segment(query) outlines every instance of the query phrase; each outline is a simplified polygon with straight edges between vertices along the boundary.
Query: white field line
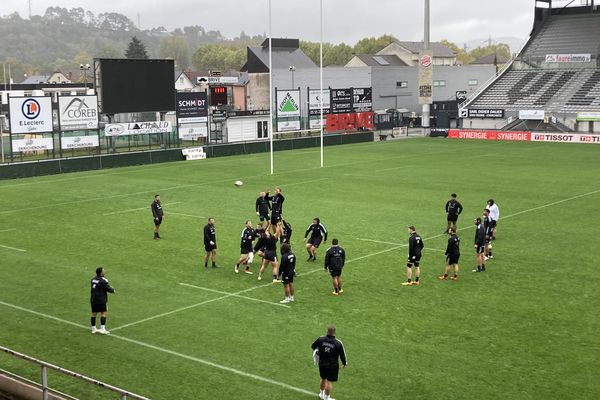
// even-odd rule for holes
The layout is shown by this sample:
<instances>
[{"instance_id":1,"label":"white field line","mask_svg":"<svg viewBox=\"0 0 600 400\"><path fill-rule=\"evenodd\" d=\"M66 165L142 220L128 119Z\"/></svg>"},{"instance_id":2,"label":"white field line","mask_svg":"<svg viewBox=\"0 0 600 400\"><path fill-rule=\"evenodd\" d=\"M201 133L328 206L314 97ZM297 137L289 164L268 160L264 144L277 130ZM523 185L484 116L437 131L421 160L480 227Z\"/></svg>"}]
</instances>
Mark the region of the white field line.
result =
<instances>
[{"instance_id":1,"label":"white field line","mask_svg":"<svg viewBox=\"0 0 600 400\"><path fill-rule=\"evenodd\" d=\"M231 297L234 297L262 303L278 306L280 307L291 308L291 306L277 302L272 302L260 299L240 295L218 290L189 284L185 283L180 283L180 285L187 287L198 289L214 293L226 295L231 295Z\"/></svg>"},{"instance_id":2,"label":"white field line","mask_svg":"<svg viewBox=\"0 0 600 400\"><path fill-rule=\"evenodd\" d=\"M0 230L0 233L15 231L18 229L16 228L9 228L11 229L6 229Z\"/></svg>"},{"instance_id":3,"label":"white field line","mask_svg":"<svg viewBox=\"0 0 600 400\"><path fill-rule=\"evenodd\" d=\"M22 249L8 246L0 244L0 248L3 248L15 251L22 252L26 252L27 250Z\"/></svg>"},{"instance_id":4,"label":"white field line","mask_svg":"<svg viewBox=\"0 0 600 400\"><path fill-rule=\"evenodd\" d=\"M131 209L122 210L103 214L103 216L109 216L114 215L131 212L142 210L146 210L150 209L150 206L145 206L147 207L142 207ZM177 204L179 204L182 202L174 202L167 204L163 205L163 207L166 207Z\"/></svg>"},{"instance_id":5,"label":"white field line","mask_svg":"<svg viewBox=\"0 0 600 400\"><path fill-rule=\"evenodd\" d=\"M197 215L182 213L170 211L169 214L170 215L181 216L185 217L203 219L207 219L208 217Z\"/></svg>"},{"instance_id":6,"label":"white field line","mask_svg":"<svg viewBox=\"0 0 600 400\"><path fill-rule=\"evenodd\" d=\"M286 188L290 186L301 185L305 184L310 183L328 180L330 178L318 178L320 179L315 179L311 180L298 182L287 184L282 184L281 186L284 188Z\"/></svg>"},{"instance_id":7,"label":"white field line","mask_svg":"<svg viewBox=\"0 0 600 400\"><path fill-rule=\"evenodd\" d=\"M183 307L170 311L159 314L114 328L111 329L112 331L116 331L121 329L139 324L177 313L183 311L194 308L217 301L252 291L262 287L271 286L273 285L270 283L268 284L256 286L233 293L229 293L225 295L212 299L206 300L198 303Z\"/></svg>"},{"instance_id":8,"label":"white field line","mask_svg":"<svg viewBox=\"0 0 600 400\"><path fill-rule=\"evenodd\" d=\"M357 240L373 242L378 243L394 245L398 246L402 246L402 244L398 243L383 241L376 240L363 238L357 238ZM444 250L434 248L425 247L423 251L425 252L430 251L446 252Z\"/></svg>"},{"instance_id":9,"label":"white field line","mask_svg":"<svg viewBox=\"0 0 600 400\"><path fill-rule=\"evenodd\" d=\"M249 373L199 358L167 349L147 343L111 333L109 337L117 339L126 342L181 358L231 373L258 381L277 386L309 396L314 396L313 392L284 383L272 379ZM0 302L1 305L38 316L44 318L49 319L83 329L89 330L90 327L76 323L60 318L1 301Z\"/></svg>"}]
</instances>

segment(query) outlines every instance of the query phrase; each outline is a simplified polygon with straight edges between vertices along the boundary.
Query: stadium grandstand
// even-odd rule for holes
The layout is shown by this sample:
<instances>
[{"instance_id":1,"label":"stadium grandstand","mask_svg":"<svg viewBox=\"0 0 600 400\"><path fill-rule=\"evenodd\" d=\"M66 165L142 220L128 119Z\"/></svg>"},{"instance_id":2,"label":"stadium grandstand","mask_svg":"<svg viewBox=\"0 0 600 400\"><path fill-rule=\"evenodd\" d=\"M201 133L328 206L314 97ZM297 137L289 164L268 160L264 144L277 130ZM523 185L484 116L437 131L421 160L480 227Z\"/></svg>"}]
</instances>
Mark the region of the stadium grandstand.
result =
<instances>
[{"instance_id":1,"label":"stadium grandstand","mask_svg":"<svg viewBox=\"0 0 600 400\"><path fill-rule=\"evenodd\" d=\"M472 128L520 130L578 131L600 132L600 66L598 62L600 51L600 5L598 0L559 1L555 0L536 0L535 5L535 17L533 27L529 38L522 48L499 74L462 104L463 128Z\"/></svg>"}]
</instances>

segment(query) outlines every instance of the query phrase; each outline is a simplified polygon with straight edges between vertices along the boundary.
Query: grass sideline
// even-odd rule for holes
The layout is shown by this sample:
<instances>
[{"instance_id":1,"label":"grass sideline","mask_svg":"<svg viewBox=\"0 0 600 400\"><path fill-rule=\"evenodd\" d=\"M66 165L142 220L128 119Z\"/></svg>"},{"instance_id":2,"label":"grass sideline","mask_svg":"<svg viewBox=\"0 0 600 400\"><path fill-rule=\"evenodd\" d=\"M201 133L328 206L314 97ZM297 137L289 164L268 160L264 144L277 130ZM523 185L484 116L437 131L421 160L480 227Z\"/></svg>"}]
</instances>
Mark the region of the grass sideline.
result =
<instances>
[{"instance_id":1,"label":"grass sideline","mask_svg":"<svg viewBox=\"0 0 600 400\"><path fill-rule=\"evenodd\" d=\"M597 147L580 145L416 139L325 148L325 168L320 170L318 149L275 153L275 176L268 175L268 155L264 154L135 167L1 182L0 273L0 344L154 399L305 399L318 394L318 373L312 363L309 345L331 323L336 323L350 360L333 392L336 399L443 399L500 398L530 399L599 398L600 386L593 372L600 369L598 253L593 250L600 230L595 218L600 191ZM283 297L281 285L258 283L256 276L234 275L232 266L239 254L239 235L245 219L255 219L254 200L260 190L280 185L286 197L283 214L293 225L292 245L299 259L295 301L290 308L271 306ZM325 245L320 249L318 263L307 263L302 241L304 229L316 215L347 251L349 262L344 271L344 296L330 296L330 277L321 270ZM469 273L474 264L471 222L491 196L498 202L501 214L494 256L485 275ZM443 205L451 192L457 192L465 210L459 221L462 248L460 281L438 282L443 266L445 242ZM88 333L89 282L97 265L103 265L118 293L110 298L108 328L119 328L107 338ZM413 223L425 241L421 287L404 287L407 227ZM203 226L208 215L216 218L220 269L204 271L200 263ZM49 382L58 389L85 399L107 399L107 393L52 375ZM154 193L159 193L166 207L161 241L152 241L150 206ZM38 380L39 370L0 354L0 367ZM232 184L238 179L245 183L240 189Z\"/></svg>"}]
</instances>

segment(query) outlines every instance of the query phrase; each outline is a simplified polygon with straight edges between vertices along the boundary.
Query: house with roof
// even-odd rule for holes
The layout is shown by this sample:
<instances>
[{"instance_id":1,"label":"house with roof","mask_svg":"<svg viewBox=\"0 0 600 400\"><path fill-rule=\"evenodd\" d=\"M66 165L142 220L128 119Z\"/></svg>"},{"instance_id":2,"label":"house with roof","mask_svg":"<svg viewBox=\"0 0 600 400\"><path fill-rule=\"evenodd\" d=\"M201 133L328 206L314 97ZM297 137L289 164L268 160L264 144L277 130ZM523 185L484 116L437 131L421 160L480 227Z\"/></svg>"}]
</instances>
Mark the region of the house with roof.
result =
<instances>
[{"instance_id":1,"label":"house with roof","mask_svg":"<svg viewBox=\"0 0 600 400\"><path fill-rule=\"evenodd\" d=\"M60 84L73 83L61 72L57 71L50 75L34 75L25 77L21 84L31 85L48 83L53 84Z\"/></svg>"},{"instance_id":2,"label":"house with roof","mask_svg":"<svg viewBox=\"0 0 600 400\"><path fill-rule=\"evenodd\" d=\"M389 44L375 55L395 55L409 66L417 66L419 62L419 53L423 48L423 42L396 41ZM433 65L446 66L452 66L456 65L456 56L451 49L439 42L432 42L429 47L433 55Z\"/></svg>"},{"instance_id":3,"label":"house with roof","mask_svg":"<svg viewBox=\"0 0 600 400\"><path fill-rule=\"evenodd\" d=\"M401 60L398 56L394 55L371 55L366 54L362 55L354 55L350 61L344 67L378 67L407 66L408 64Z\"/></svg>"}]
</instances>

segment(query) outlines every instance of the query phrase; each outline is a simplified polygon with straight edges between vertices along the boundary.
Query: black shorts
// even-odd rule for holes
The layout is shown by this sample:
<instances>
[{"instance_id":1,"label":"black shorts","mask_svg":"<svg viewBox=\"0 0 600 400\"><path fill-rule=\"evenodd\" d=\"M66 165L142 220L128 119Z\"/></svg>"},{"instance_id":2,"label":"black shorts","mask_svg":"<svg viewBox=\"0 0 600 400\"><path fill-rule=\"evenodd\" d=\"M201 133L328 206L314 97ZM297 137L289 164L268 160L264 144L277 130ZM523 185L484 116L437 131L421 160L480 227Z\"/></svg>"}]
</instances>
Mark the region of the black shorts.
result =
<instances>
[{"instance_id":1,"label":"black shorts","mask_svg":"<svg viewBox=\"0 0 600 400\"><path fill-rule=\"evenodd\" d=\"M333 277L337 277L341 276L342 272L342 271L341 267L340 269L331 269L330 271L330 275Z\"/></svg>"},{"instance_id":2,"label":"black shorts","mask_svg":"<svg viewBox=\"0 0 600 400\"><path fill-rule=\"evenodd\" d=\"M285 236L281 236L280 238L280 242L281 244L285 243L289 243L287 244L291 243L289 242L289 238L288 238Z\"/></svg>"},{"instance_id":3,"label":"black shorts","mask_svg":"<svg viewBox=\"0 0 600 400\"><path fill-rule=\"evenodd\" d=\"M456 223L458 218L458 215L454 215L448 214L447 219L448 222L452 222Z\"/></svg>"},{"instance_id":4,"label":"black shorts","mask_svg":"<svg viewBox=\"0 0 600 400\"><path fill-rule=\"evenodd\" d=\"M216 243L211 245L210 243L205 243L205 250L206 252L210 252L217 249Z\"/></svg>"},{"instance_id":5,"label":"black shorts","mask_svg":"<svg viewBox=\"0 0 600 400\"><path fill-rule=\"evenodd\" d=\"M92 313L98 313L107 312L107 304L105 303L91 303L91 307Z\"/></svg>"},{"instance_id":6,"label":"black shorts","mask_svg":"<svg viewBox=\"0 0 600 400\"><path fill-rule=\"evenodd\" d=\"M490 220L490 225L489 223L490 229L492 229L496 228L497 224L497 221L495 220Z\"/></svg>"},{"instance_id":7,"label":"black shorts","mask_svg":"<svg viewBox=\"0 0 600 400\"><path fill-rule=\"evenodd\" d=\"M254 251L253 250L251 243L249 246L242 246L240 250L240 254L248 254Z\"/></svg>"},{"instance_id":8,"label":"black shorts","mask_svg":"<svg viewBox=\"0 0 600 400\"><path fill-rule=\"evenodd\" d=\"M318 236L316 237L311 237L308 242L308 243L312 245L316 248L318 248L321 243L322 239L322 237Z\"/></svg>"},{"instance_id":9,"label":"black shorts","mask_svg":"<svg viewBox=\"0 0 600 400\"><path fill-rule=\"evenodd\" d=\"M292 274L290 275L282 275L282 281L284 285L287 284L293 283L293 281L294 275Z\"/></svg>"},{"instance_id":10,"label":"black shorts","mask_svg":"<svg viewBox=\"0 0 600 400\"><path fill-rule=\"evenodd\" d=\"M270 217L268 213L264 214L259 214L259 218L261 222L268 221Z\"/></svg>"},{"instance_id":11,"label":"black shorts","mask_svg":"<svg viewBox=\"0 0 600 400\"><path fill-rule=\"evenodd\" d=\"M408 257L407 262L407 266L410 266L415 265L413 266L418 267L420 266L420 262L421 256L418 256L413 259L410 257Z\"/></svg>"},{"instance_id":12,"label":"black shorts","mask_svg":"<svg viewBox=\"0 0 600 400\"><path fill-rule=\"evenodd\" d=\"M333 367L326 367L319 365L319 371L321 379L325 379L331 382L337 382L338 378L339 368L339 366Z\"/></svg>"},{"instance_id":13,"label":"black shorts","mask_svg":"<svg viewBox=\"0 0 600 400\"><path fill-rule=\"evenodd\" d=\"M267 250L264 254L264 259L266 259L268 261L275 262L277 261L276 252L277 251Z\"/></svg>"},{"instance_id":14,"label":"black shorts","mask_svg":"<svg viewBox=\"0 0 600 400\"><path fill-rule=\"evenodd\" d=\"M281 215L277 213L273 212L271 216L270 224L275 225L280 221L281 221Z\"/></svg>"},{"instance_id":15,"label":"black shorts","mask_svg":"<svg viewBox=\"0 0 600 400\"><path fill-rule=\"evenodd\" d=\"M477 246L476 249L476 253L479 254L483 254L485 250L485 246Z\"/></svg>"},{"instance_id":16,"label":"black shorts","mask_svg":"<svg viewBox=\"0 0 600 400\"><path fill-rule=\"evenodd\" d=\"M459 258L460 258L460 254L456 254L458 255L448 255L446 258L446 264L449 265L458 264Z\"/></svg>"},{"instance_id":17,"label":"black shorts","mask_svg":"<svg viewBox=\"0 0 600 400\"><path fill-rule=\"evenodd\" d=\"M154 222L155 226L160 226L162 222L162 217L158 217L160 218L154 218Z\"/></svg>"}]
</instances>

